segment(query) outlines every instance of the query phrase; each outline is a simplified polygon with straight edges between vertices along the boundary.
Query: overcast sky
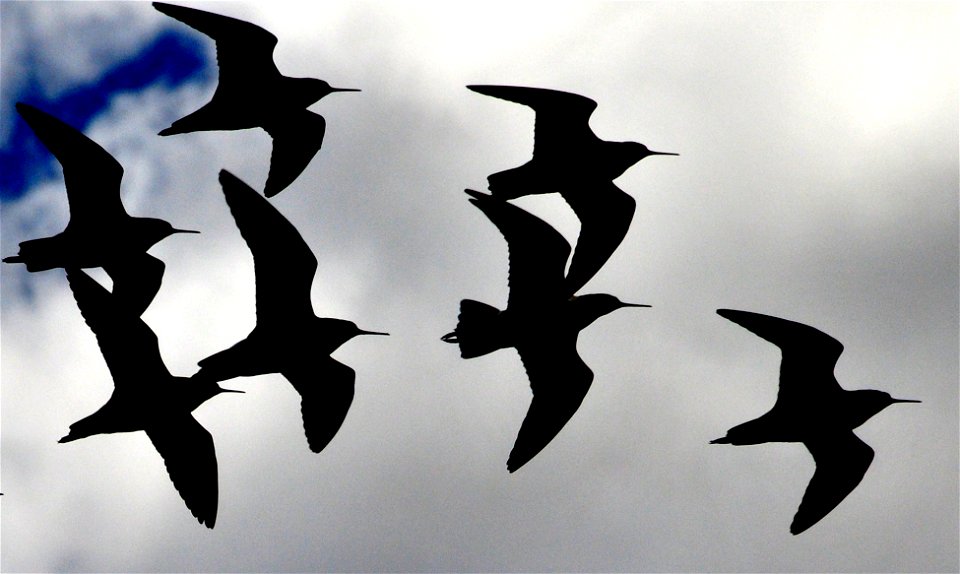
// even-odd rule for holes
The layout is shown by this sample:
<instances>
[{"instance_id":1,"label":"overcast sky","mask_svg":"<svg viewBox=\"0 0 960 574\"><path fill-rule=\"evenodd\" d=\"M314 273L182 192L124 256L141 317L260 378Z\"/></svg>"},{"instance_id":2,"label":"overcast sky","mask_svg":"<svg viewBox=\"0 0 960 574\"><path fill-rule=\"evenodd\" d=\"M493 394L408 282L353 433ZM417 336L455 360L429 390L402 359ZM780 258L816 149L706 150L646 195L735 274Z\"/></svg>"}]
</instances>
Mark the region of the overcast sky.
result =
<instances>
[{"instance_id":1,"label":"overcast sky","mask_svg":"<svg viewBox=\"0 0 960 574\"><path fill-rule=\"evenodd\" d=\"M258 23L279 37L275 60L286 75L316 77L363 92L331 95L310 108L328 119L324 146L303 174L272 202L299 230L320 260L312 297L316 312L392 335L352 339L333 355L356 370L356 399L339 434L319 456L306 449L296 392L279 374L223 383L247 394L215 397L193 413L215 438L220 474L219 516L214 531L201 527L186 509L145 433L103 435L59 445L70 424L101 407L114 387L94 337L80 315L61 270L27 274L22 265L2 265L2 570L8 571L957 571L958 565L958 48L956 3L663 3L369 2L188 4ZM203 234L171 236L150 250L167 264L162 290L145 314L172 374L190 376L197 361L242 339L254 325L253 265L216 181L222 167L262 191L272 144L261 129L158 137L156 132L208 101L217 79L212 41L143 3L3 2L1 8L2 256L15 254L18 242L59 232L67 221L67 206L60 168L18 117L13 104L23 100L72 122L124 165L123 201L132 215L158 217ZM506 245L494 226L466 200L463 188L486 189L486 175L525 163L532 148L533 112L465 89L478 83L538 86L581 93L599 102L591 126L604 139L637 141L681 156L647 158L616 181L638 203L633 225L619 249L583 292L606 292L653 308L618 310L581 333L578 351L596 375L593 386L574 418L545 450L512 476L505 463L530 401L529 384L514 350L466 361L438 338L455 327L460 298L506 305ZM819 524L797 537L787 530L815 466L802 444L707 445L730 427L765 413L776 398L779 350L714 312L721 306L770 314L816 326L846 345L835 374L847 389L878 388L922 404L890 406L855 431L877 454L861 485ZM575 240L578 222L558 196L518 201Z\"/></svg>"}]
</instances>

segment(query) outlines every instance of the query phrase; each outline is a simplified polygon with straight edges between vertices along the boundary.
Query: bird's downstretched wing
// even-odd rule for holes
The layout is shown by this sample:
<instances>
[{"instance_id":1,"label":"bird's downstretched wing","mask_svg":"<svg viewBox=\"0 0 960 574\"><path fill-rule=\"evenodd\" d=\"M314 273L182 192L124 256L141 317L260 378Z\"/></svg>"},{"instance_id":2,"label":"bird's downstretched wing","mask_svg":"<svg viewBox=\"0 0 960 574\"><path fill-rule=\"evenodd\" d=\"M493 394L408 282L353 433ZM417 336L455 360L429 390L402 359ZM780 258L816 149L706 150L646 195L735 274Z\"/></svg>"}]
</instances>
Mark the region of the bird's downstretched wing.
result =
<instances>
[{"instance_id":1,"label":"bird's downstretched wing","mask_svg":"<svg viewBox=\"0 0 960 574\"><path fill-rule=\"evenodd\" d=\"M68 228L99 230L105 223L109 224L126 215L120 197L120 190L123 168L118 161L98 144L76 129L53 116L27 104L17 102L16 109L41 141L57 159L62 166L70 212Z\"/></svg>"},{"instance_id":2,"label":"bird's downstretched wing","mask_svg":"<svg viewBox=\"0 0 960 574\"><path fill-rule=\"evenodd\" d=\"M589 119L597 106L597 102L584 96L564 91L530 87L489 85L469 85L467 88L478 93L521 104L532 108L535 112L534 157L543 152L550 153L554 150L569 146L571 141L575 142L595 138L589 127Z\"/></svg>"},{"instance_id":3,"label":"bird's downstretched wing","mask_svg":"<svg viewBox=\"0 0 960 574\"><path fill-rule=\"evenodd\" d=\"M186 414L160 425L147 428L146 433L163 459L170 478L186 505L199 522L212 529L216 521L218 506L218 467L213 439L209 432L190 415Z\"/></svg>"},{"instance_id":4,"label":"bird's downstretched wing","mask_svg":"<svg viewBox=\"0 0 960 574\"><path fill-rule=\"evenodd\" d=\"M289 315L308 316L313 314L310 291L317 268L317 259L294 226L267 200L234 175L225 170L220 171L220 180L226 200L238 228L253 256L255 269L257 314L258 324L276 320L282 320Z\"/></svg>"},{"instance_id":5,"label":"bird's downstretched wing","mask_svg":"<svg viewBox=\"0 0 960 574\"><path fill-rule=\"evenodd\" d=\"M803 442L814 458L816 469L790 527L791 534L797 535L815 524L835 508L861 481L874 457L874 451L851 431L845 431L840 434L822 437Z\"/></svg>"},{"instance_id":6,"label":"bird's downstretched wing","mask_svg":"<svg viewBox=\"0 0 960 574\"><path fill-rule=\"evenodd\" d=\"M355 380L355 370L329 357L321 359L284 368L281 372L290 382L301 396L301 411L304 429L309 447L315 453L321 452L338 432L350 408L354 396Z\"/></svg>"},{"instance_id":7,"label":"bird's downstretched wing","mask_svg":"<svg viewBox=\"0 0 960 574\"><path fill-rule=\"evenodd\" d=\"M570 294L574 294L581 288L598 272L621 243L630 227L637 204L634 199L611 182L598 182L596 189L580 190L576 193L563 194L564 198L576 214L581 224L580 232L573 254L566 280L567 290Z\"/></svg>"},{"instance_id":8,"label":"bird's downstretched wing","mask_svg":"<svg viewBox=\"0 0 960 574\"><path fill-rule=\"evenodd\" d=\"M145 375L153 377L170 375L160 355L157 337L142 319L128 307L117 302L112 294L83 271L69 268L66 272L68 281L83 318L94 333L117 389L139 384Z\"/></svg>"},{"instance_id":9,"label":"bird's downstretched wing","mask_svg":"<svg viewBox=\"0 0 960 574\"><path fill-rule=\"evenodd\" d=\"M552 337L547 334L537 342L518 346L517 349L529 378L533 395L529 409L520 429L507 463L508 471L513 472L525 464L540 452L560 431L579 408L592 383L593 373L578 355L576 348L576 333L566 336Z\"/></svg>"},{"instance_id":10,"label":"bird's downstretched wing","mask_svg":"<svg viewBox=\"0 0 960 574\"><path fill-rule=\"evenodd\" d=\"M165 268L165 264L160 260L144 252L139 254L114 261L103 266L104 271L109 275L113 282L112 292L114 299L118 304L125 305L134 315L139 316L146 310L160 289Z\"/></svg>"},{"instance_id":11,"label":"bird's downstretched wing","mask_svg":"<svg viewBox=\"0 0 960 574\"><path fill-rule=\"evenodd\" d=\"M273 52L278 40L272 33L254 24L234 18L201 10L158 2L154 2L153 6L159 11L203 33L213 39L216 43L219 72L218 90L248 89L264 80L274 79L280 76L273 59Z\"/></svg>"},{"instance_id":12,"label":"bird's downstretched wing","mask_svg":"<svg viewBox=\"0 0 960 574\"><path fill-rule=\"evenodd\" d=\"M833 374L834 368L843 350L843 345L832 337L810 326L776 317L745 311L718 309L717 314L736 323L780 348L782 355L778 401L816 401L822 396L838 393L841 389Z\"/></svg>"},{"instance_id":13,"label":"bird's downstretched wing","mask_svg":"<svg viewBox=\"0 0 960 574\"><path fill-rule=\"evenodd\" d=\"M510 203L472 190L465 190L472 197L470 201L480 209L500 231L507 243L509 263L509 291L508 307L515 305L527 308L569 299L564 284L564 272L570 252L570 246L560 233L541 219Z\"/></svg>"},{"instance_id":14,"label":"bird's downstretched wing","mask_svg":"<svg viewBox=\"0 0 960 574\"><path fill-rule=\"evenodd\" d=\"M264 189L264 195L269 198L281 192L298 177L321 148L325 132L325 118L306 109L300 109L283 115L262 126L273 138L273 146L268 177Z\"/></svg>"}]
</instances>

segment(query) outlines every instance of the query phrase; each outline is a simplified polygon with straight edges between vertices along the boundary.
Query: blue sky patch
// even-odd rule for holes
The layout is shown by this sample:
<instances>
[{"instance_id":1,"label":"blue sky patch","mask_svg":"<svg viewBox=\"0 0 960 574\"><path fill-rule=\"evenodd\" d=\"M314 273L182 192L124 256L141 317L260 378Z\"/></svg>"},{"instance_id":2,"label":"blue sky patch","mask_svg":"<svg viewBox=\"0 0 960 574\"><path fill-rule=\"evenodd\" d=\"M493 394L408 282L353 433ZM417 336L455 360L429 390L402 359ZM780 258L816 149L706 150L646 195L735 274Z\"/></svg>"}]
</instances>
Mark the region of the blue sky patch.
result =
<instances>
[{"instance_id":1,"label":"blue sky patch","mask_svg":"<svg viewBox=\"0 0 960 574\"><path fill-rule=\"evenodd\" d=\"M4 105L22 102L31 104L82 131L108 106L112 97L118 93L136 91L158 84L172 89L187 83L216 81L216 65L207 61L204 45L194 37L167 30L132 58L118 63L95 81L64 92L55 99L47 99L34 74L24 82L25 89ZM0 150L0 202L19 198L36 182L59 173L59 165L18 114L14 112L10 116L13 125L9 139Z\"/></svg>"}]
</instances>

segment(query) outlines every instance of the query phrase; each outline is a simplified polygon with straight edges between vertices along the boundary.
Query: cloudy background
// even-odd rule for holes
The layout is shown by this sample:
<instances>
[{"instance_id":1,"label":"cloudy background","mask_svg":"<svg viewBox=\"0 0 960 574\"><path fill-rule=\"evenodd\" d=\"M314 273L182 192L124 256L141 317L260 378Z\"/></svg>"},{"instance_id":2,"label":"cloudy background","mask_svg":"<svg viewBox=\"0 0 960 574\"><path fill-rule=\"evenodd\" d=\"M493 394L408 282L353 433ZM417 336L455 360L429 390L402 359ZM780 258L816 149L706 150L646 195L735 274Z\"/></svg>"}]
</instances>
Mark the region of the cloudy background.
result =
<instances>
[{"instance_id":1,"label":"cloudy background","mask_svg":"<svg viewBox=\"0 0 960 574\"><path fill-rule=\"evenodd\" d=\"M312 299L319 315L346 318L392 337L353 339L334 354L357 371L356 401L338 435L320 456L307 451L296 392L278 375L229 381L248 394L217 397L194 413L215 438L220 470L219 517L213 532L196 524L144 433L108 435L57 445L71 423L98 409L113 390L109 372L59 270L29 275L20 265L2 265L2 570L6 571L517 571L954 571L958 570L958 14L954 3L570 3L325 2L314 4L197 3L192 5L256 22L280 37L275 57L282 72L364 90L330 97L311 107L328 119L325 146L299 179L272 202L299 229L320 260ZM0 6L2 73L0 116L2 256L15 254L18 242L62 231L68 210L59 167L15 113L14 102L27 101L78 126L124 164L123 201L131 215L160 217L203 234L170 237L150 251L168 263L163 288L143 317L158 335L163 356L173 374L192 375L198 360L239 340L254 326L253 263L222 198L216 172L225 167L259 190L266 179L271 140L260 130L157 137L156 132L208 101L217 80L212 41L142 3L4 2ZM529 109L467 91L473 82L528 85L579 92L600 102L591 126L605 140L635 140L680 157L648 158L617 181L639 201L634 223L622 246L583 291L608 292L653 309L622 310L599 320L581 334L579 348L596 379L578 414L541 454L512 476L504 465L531 398L526 376L513 350L466 361L438 338L454 326L461 297L505 305L506 243L461 191L485 188L487 175L525 162L532 148L533 114ZM803 445L708 446L731 426L765 413L777 396L777 348L714 313L720 307L754 310L814 325L845 343L836 376L846 388L879 388L924 403L890 407L856 431L877 454L861 485L821 523L796 538L787 529L815 466ZM578 222L557 196L519 201L575 241Z\"/></svg>"}]
</instances>

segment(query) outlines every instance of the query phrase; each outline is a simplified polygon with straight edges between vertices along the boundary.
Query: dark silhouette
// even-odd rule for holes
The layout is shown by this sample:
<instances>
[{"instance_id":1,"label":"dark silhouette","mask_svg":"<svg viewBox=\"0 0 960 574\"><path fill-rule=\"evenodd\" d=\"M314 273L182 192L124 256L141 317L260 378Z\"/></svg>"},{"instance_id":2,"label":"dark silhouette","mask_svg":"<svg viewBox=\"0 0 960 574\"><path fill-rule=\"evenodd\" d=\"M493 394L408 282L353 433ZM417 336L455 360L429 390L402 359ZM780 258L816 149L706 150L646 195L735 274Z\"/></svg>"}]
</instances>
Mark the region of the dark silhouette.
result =
<instances>
[{"instance_id":1,"label":"dark silhouette","mask_svg":"<svg viewBox=\"0 0 960 574\"><path fill-rule=\"evenodd\" d=\"M35 272L58 268L80 268L103 267L113 281L113 292L119 302L140 315L149 305L159 290L165 266L163 262L146 253L151 246L174 233L200 233L173 228L167 221L151 218L131 217L125 211L120 198L120 186L123 173L123 167L98 144L58 119L27 104L18 103L15 108L62 166L70 212L70 220L62 233L49 237L20 242L18 255L4 258L5 263L24 263L28 271Z\"/></svg>"},{"instance_id":2,"label":"dark silhouette","mask_svg":"<svg viewBox=\"0 0 960 574\"><path fill-rule=\"evenodd\" d=\"M574 293L587 283L609 258L625 237L635 212L636 201L612 182L641 159L653 155L679 155L675 153L650 151L645 145L634 142L612 142L599 139L589 127L589 118L597 106L595 100L573 93L539 88L489 85L469 85L468 90L528 106L535 111L535 139L532 159L522 166L488 176L489 189L494 197L512 199L531 194L559 192L576 214L581 223L581 230L566 279L570 292Z\"/></svg>"},{"instance_id":3,"label":"dark silhouette","mask_svg":"<svg viewBox=\"0 0 960 574\"><path fill-rule=\"evenodd\" d=\"M274 139L271 163L264 191L267 198L281 192L297 178L321 147L325 131L325 119L305 108L333 92L361 91L353 88L333 88L325 81L312 78L293 78L281 75L273 60L273 52L278 40L273 34L254 24L233 18L196 9L156 2L152 5L159 11L211 37L216 42L219 70L219 82L211 101L196 111L176 121L158 134L162 136L200 131L238 130L261 127Z\"/></svg>"},{"instance_id":4,"label":"dark silhouette","mask_svg":"<svg viewBox=\"0 0 960 574\"><path fill-rule=\"evenodd\" d=\"M716 312L781 348L782 358L778 398L772 409L761 417L731 428L723 438L712 440L711 444L745 445L772 442L802 442L814 458L816 469L790 527L791 534L799 534L815 524L835 508L861 481L874 457L874 451L854 434L853 430L892 403L920 403L916 400L894 399L886 392L875 390L848 391L840 387L833 372L844 345L832 337L810 326L766 315L744 311L721 309Z\"/></svg>"},{"instance_id":5,"label":"dark silhouette","mask_svg":"<svg viewBox=\"0 0 960 574\"><path fill-rule=\"evenodd\" d=\"M508 471L514 472L541 451L558 433L578 409L592 382L593 373L577 354L576 345L579 332L598 318L619 308L650 306L624 303L609 294L570 295L564 283L564 271L571 249L566 240L546 222L510 203L472 190L466 190L474 204L498 227L508 244L509 262L509 295L506 309L501 311L490 305L467 299L461 300L457 329L441 338L445 342L458 344L463 358L473 358L504 348L515 347L530 379L533 398L507 463Z\"/></svg>"},{"instance_id":6,"label":"dark silhouette","mask_svg":"<svg viewBox=\"0 0 960 574\"><path fill-rule=\"evenodd\" d=\"M71 425L69 433L58 441L64 443L98 434L144 431L164 460L169 476L187 506L200 523L212 529L216 521L218 502L217 460L212 436L192 417L191 412L207 400L223 392L243 392L224 389L214 382L200 381L171 375L164 364L159 351L157 337L142 319L114 301L115 297L80 269L67 269L67 278L82 315L94 333L115 384L115 389L109 400L99 410Z\"/></svg>"},{"instance_id":7,"label":"dark silhouette","mask_svg":"<svg viewBox=\"0 0 960 574\"><path fill-rule=\"evenodd\" d=\"M236 377L280 373L290 382L301 396L301 408L305 432L310 449L319 454L338 431L350 407L354 394L355 371L328 356L347 341L358 335L387 335L383 333L361 330L351 321L315 317L310 298L310 291L317 267L317 260L297 230L266 200L229 172L221 170L220 180L227 203L243 238L252 252L255 268L257 325L246 338L229 348L201 360L197 378L220 381Z\"/></svg>"}]
</instances>

